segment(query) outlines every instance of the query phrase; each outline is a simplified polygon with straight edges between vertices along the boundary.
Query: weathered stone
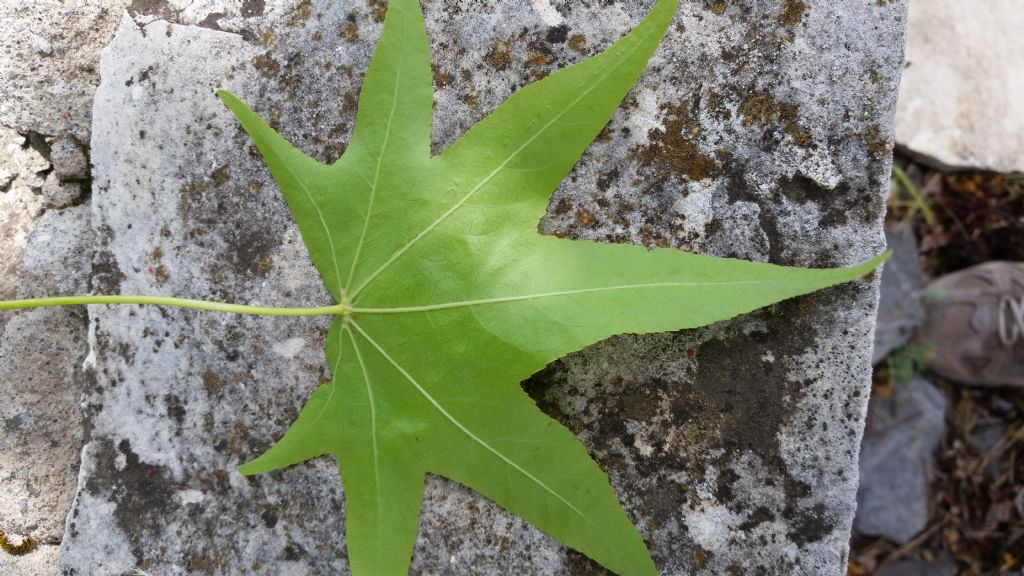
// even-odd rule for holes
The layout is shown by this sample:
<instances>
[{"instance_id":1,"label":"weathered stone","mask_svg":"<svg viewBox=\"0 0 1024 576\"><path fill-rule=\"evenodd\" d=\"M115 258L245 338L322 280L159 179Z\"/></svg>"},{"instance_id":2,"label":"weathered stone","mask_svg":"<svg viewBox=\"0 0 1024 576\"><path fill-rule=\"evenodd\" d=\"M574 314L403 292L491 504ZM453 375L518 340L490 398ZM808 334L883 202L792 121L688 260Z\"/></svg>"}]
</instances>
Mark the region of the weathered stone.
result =
<instances>
[{"instance_id":1,"label":"weathered stone","mask_svg":"<svg viewBox=\"0 0 1024 576\"><path fill-rule=\"evenodd\" d=\"M110 39L129 0L78 0L71 2L56 0L4 0L0 5L0 61L0 123L23 131L50 135L71 134L83 141L88 141L93 92L98 84L98 62L100 50Z\"/></svg>"},{"instance_id":2,"label":"weathered stone","mask_svg":"<svg viewBox=\"0 0 1024 576\"><path fill-rule=\"evenodd\" d=\"M91 385L83 364L87 351L87 320L84 308L27 310L14 316L0 341L0 387L4 400L0 405L0 481L4 496L0 501L0 530L28 536L45 545L18 561L16 574L53 573L56 569L56 545L60 543L68 510L76 490L79 458L87 428L84 410L80 403ZM85 293L91 268L92 238L89 207L83 206L72 210L48 212L30 236L21 273L22 288L17 293L18 298Z\"/></svg>"},{"instance_id":3,"label":"weathered stone","mask_svg":"<svg viewBox=\"0 0 1024 576\"><path fill-rule=\"evenodd\" d=\"M748 6L687 4L640 84L553 199L541 230L568 237L634 242L786 264L825 266L855 263L879 252L906 3L760 2ZM579 434L606 471L665 574L743 572L842 574L856 488L856 456L867 397L877 284L864 280L699 331L613 339L554 364L527 385L543 407ZM215 10L212 2L136 2L132 12L177 20L152 20L143 29L126 19L104 56L92 138L94 227L100 239L91 287L101 292L152 293L278 305L312 305L329 301L285 207L250 143L212 93L220 85L239 93L301 148L324 160L336 158L349 139L361 77L380 31L382 3L270 0ZM331 458L249 480L233 471L279 436L327 370L321 358L325 320L273 320L137 307L95 307L89 310L97 391L86 400L96 411L60 562L69 571L248 574L345 572L341 495ZM441 150L522 84L603 49L638 21L653 2L605 3L446 0L424 3L435 62L435 148ZM412 573L600 573L595 565L469 491L437 477L429 480Z\"/></svg>"},{"instance_id":4,"label":"weathered stone","mask_svg":"<svg viewBox=\"0 0 1024 576\"><path fill-rule=\"evenodd\" d=\"M20 189L25 190L40 189L43 183L45 171L50 168L50 163L39 151L30 145L30 140L14 129L0 126L0 168L4 170L6 182L3 187L4 192Z\"/></svg>"},{"instance_id":5,"label":"weathered stone","mask_svg":"<svg viewBox=\"0 0 1024 576\"><path fill-rule=\"evenodd\" d=\"M930 0L911 3L907 40L907 65L900 90L896 124L898 142L924 159L945 167L970 167L1000 171L1024 171L1024 77L1018 72L1024 64L1024 37L1019 33L1024 25L1024 14L1016 0L992 0L980 3L954 0Z\"/></svg>"},{"instance_id":6,"label":"weathered stone","mask_svg":"<svg viewBox=\"0 0 1024 576\"><path fill-rule=\"evenodd\" d=\"M82 147L72 137L64 136L53 139L50 143L50 160L53 165L55 174L63 181L85 180L89 174L88 161Z\"/></svg>"},{"instance_id":7,"label":"weathered stone","mask_svg":"<svg viewBox=\"0 0 1024 576\"><path fill-rule=\"evenodd\" d=\"M47 177L43 185L41 193L42 195L44 206L48 208L65 208L70 206L79 200L82 195L82 187L80 183L74 182L62 182L55 172L51 172Z\"/></svg>"},{"instance_id":8,"label":"weathered stone","mask_svg":"<svg viewBox=\"0 0 1024 576\"><path fill-rule=\"evenodd\" d=\"M874 342L873 362L877 363L887 357L893 351L908 342L916 328L924 322L925 314L921 301L925 281L918 254L916 240L913 229L907 225L886 232L887 245L893 252L892 258L887 263L882 274L879 309Z\"/></svg>"},{"instance_id":9,"label":"weathered stone","mask_svg":"<svg viewBox=\"0 0 1024 576\"><path fill-rule=\"evenodd\" d=\"M892 398L872 397L860 457L860 485L857 496L858 506L854 527L860 534L885 537L899 544L907 542L927 526L929 483L935 460L935 452L945 432L946 398L934 385L918 376L909 383L895 386Z\"/></svg>"},{"instance_id":10,"label":"weathered stone","mask_svg":"<svg viewBox=\"0 0 1024 576\"><path fill-rule=\"evenodd\" d=\"M40 220L28 238L27 246L20 268L20 283L16 297L26 298L81 294L87 293L90 289L95 236L92 226L91 206L85 205L63 210L49 210Z\"/></svg>"},{"instance_id":11,"label":"weathered stone","mask_svg":"<svg viewBox=\"0 0 1024 576\"><path fill-rule=\"evenodd\" d=\"M10 299L15 296L20 276L20 265L29 233L42 213L42 199L36 192L42 187L43 179L39 173L47 169L50 165L37 151L29 147L25 137L14 130L0 126L0 204L0 299ZM4 333L6 324L12 313L0 311L0 338Z\"/></svg>"}]
</instances>

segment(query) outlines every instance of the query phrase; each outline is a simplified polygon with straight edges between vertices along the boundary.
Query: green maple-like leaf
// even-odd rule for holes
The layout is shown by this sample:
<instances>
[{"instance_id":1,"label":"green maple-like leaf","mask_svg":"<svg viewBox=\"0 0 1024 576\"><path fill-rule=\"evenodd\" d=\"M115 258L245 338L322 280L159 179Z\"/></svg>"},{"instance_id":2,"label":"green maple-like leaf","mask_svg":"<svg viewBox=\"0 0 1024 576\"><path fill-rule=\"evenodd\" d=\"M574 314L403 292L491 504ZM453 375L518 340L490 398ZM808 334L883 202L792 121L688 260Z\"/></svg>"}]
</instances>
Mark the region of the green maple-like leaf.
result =
<instances>
[{"instance_id":1,"label":"green maple-like leaf","mask_svg":"<svg viewBox=\"0 0 1024 576\"><path fill-rule=\"evenodd\" d=\"M292 210L311 255L333 297L347 308L333 323L326 346L334 381L315 392L285 436L265 454L242 467L243 474L263 473L327 454L337 455L347 501L347 545L354 575L383 576L407 573L414 543L426 473L438 474L464 484L621 575L657 574L644 543L624 512L608 480L571 432L541 412L519 383L559 357L616 334L660 332L702 326L785 299L860 277L878 265L880 259L847 269L808 270L695 255L673 250L566 240L539 235L537 226L551 195L641 75L675 13L679 0L661 0L635 29L608 50L521 90L438 157L431 154L432 78L427 37L419 0L391 0L382 36L362 88L354 134L345 155L333 165L321 164L294 148L234 96L220 94L255 141Z\"/></svg>"}]
</instances>

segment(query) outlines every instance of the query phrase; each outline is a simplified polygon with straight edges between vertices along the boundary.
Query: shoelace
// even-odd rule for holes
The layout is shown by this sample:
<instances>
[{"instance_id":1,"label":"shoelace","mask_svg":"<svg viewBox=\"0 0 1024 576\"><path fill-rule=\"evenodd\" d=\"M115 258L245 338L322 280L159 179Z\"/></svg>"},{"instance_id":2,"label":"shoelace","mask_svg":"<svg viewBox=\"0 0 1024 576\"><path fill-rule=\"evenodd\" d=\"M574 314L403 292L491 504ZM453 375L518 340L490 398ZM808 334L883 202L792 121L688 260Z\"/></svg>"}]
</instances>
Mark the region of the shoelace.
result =
<instances>
[{"instance_id":1,"label":"shoelace","mask_svg":"<svg viewBox=\"0 0 1024 576\"><path fill-rule=\"evenodd\" d=\"M1005 346L1012 346L1024 333L1024 295L1016 299L1004 296L1000 300L998 315L998 330L1000 339ZM1012 323L1008 326L1007 312L1010 312L1009 316Z\"/></svg>"}]
</instances>

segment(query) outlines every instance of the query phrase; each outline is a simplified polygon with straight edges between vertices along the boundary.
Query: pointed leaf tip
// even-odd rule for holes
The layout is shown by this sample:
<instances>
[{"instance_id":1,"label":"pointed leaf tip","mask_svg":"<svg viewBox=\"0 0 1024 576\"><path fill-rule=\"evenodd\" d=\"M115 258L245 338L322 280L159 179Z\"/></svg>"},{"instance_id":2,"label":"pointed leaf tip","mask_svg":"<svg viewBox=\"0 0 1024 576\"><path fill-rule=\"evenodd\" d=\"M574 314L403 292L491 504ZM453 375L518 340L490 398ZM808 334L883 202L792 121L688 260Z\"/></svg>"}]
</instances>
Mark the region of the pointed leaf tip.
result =
<instances>
[{"instance_id":1,"label":"pointed leaf tip","mask_svg":"<svg viewBox=\"0 0 1024 576\"><path fill-rule=\"evenodd\" d=\"M265 452L256 458L241 465L238 470L242 475L250 476L288 467L333 452L339 443L340 427L336 425L328 425L328 422L336 422L338 417L336 401L340 398L334 395L332 384L317 389L306 403L295 422L289 427L284 436Z\"/></svg>"}]
</instances>

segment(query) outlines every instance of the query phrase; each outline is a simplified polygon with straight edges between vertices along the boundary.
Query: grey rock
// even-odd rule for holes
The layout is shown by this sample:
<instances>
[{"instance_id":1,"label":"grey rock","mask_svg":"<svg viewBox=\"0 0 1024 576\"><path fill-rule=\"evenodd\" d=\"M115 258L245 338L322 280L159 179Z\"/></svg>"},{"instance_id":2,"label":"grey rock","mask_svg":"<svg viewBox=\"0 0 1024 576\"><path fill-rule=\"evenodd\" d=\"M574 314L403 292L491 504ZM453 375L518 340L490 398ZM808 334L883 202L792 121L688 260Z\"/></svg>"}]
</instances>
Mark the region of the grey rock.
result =
<instances>
[{"instance_id":1,"label":"grey rock","mask_svg":"<svg viewBox=\"0 0 1024 576\"><path fill-rule=\"evenodd\" d=\"M18 189L28 190L41 188L44 180L43 173L50 168L50 163L39 151L30 146L29 139L16 130L0 125L0 166L5 174L6 183L3 188L5 192Z\"/></svg>"},{"instance_id":2,"label":"grey rock","mask_svg":"<svg viewBox=\"0 0 1024 576\"><path fill-rule=\"evenodd\" d=\"M55 172L51 172L47 177L42 188L42 196L45 208L65 208L70 206L76 202L81 198L83 193L81 184L74 182L64 182L60 180Z\"/></svg>"},{"instance_id":3,"label":"grey rock","mask_svg":"<svg viewBox=\"0 0 1024 576\"><path fill-rule=\"evenodd\" d=\"M5 498L0 499L0 529L32 537L41 543L55 545L61 541L67 513L77 485L79 457L86 433L86 412L81 404L92 383L83 366L87 351L87 316L83 308L57 308L25 311L13 316L0 342L0 386L4 399L0 406L0 478ZM21 273L22 288L16 293L19 298L81 293L86 292L91 266L92 231L89 206L71 210L48 212L30 236ZM54 554L51 573L56 563Z\"/></svg>"},{"instance_id":4,"label":"grey rock","mask_svg":"<svg viewBox=\"0 0 1024 576\"><path fill-rule=\"evenodd\" d=\"M0 126L0 184L0 237L0 299L10 299L15 296L20 278L20 264L30 232L42 213L42 199L36 192L44 183L38 173L48 168L49 164L38 152L28 146L25 138L15 130ZM0 337L4 333L6 324L13 313L0 311Z\"/></svg>"},{"instance_id":5,"label":"grey rock","mask_svg":"<svg viewBox=\"0 0 1024 576\"><path fill-rule=\"evenodd\" d=\"M84 142L88 140L93 92L98 84L98 68L99 52L109 41L129 0L77 0L71 3L54 0L6 0L0 3L0 62L0 123L23 131L49 135L72 134Z\"/></svg>"},{"instance_id":6,"label":"grey rock","mask_svg":"<svg viewBox=\"0 0 1024 576\"><path fill-rule=\"evenodd\" d=\"M887 262L882 273L880 302L874 344L873 362L877 363L886 357L894 350L908 342L914 332L924 321L925 313L921 300L925 282L918 255L916 239L913 230L909 227L905 226L886 232L887 245L893 252L891 259Z\"/></svg>"},{"instance_id":7,"label":"grey rock","mask_svg":"<svg viewBox=\"0 0 1024 576\"><path fill-rule=\"evenodd\" d=\"M876 576L955 576L957 569L956 563L951 559L947 557L943 557L934 561L920 560L906 560L889 563L884 565L877 571Z\"/></svg>"},{"instance_id":8,"label":"grey rock","mask_svg":"<svg viewBox=\"0 0 1024 576\"><path fill-rule=\"evenodd\" d=\"M718 10L687 3L646 76L555 196L540 230L568 237L643 243L786 264L825 266L855 263L882 251L881 227L906 3L764 2ZM842 574L857 485L856 454L866 408L878 280L857 282L706 329L674 334L615 338L558 362L526 384L544 408L577 432L606 471L665 574L718 574L738 570L793 574ZM329 301L283 203L249 141L212 93L220 85L238 93L303 149L324 161L339 156L349 136L360 82L380 30L380 5L351 1L270 1L215 11L212 3L148 3L152 16L124 20L103 57L91 142L94 221L99 243L91 286L100 292L151 293L277 305L313 305ZM321 355L326 321L245 318L153 308L93 307L88 311L96 387L85 403L96 408L62 552L61 567L81 573L320 574L346 572L342 496L334 463L328 458L257 478L241 478L234 469L280 436L327 370ZM435 145L443 149L523 83L605 48L640 19L651 4L450 0L425 3L436 73ZM412 574L600 573L595 565L482 498L444 479L429 479Z\"/></svg>"},{"instance_id":9,"label":"grey rock","mask_svg":"<svg viewBox=\"0 0 1024 576\"><path fill-rule=\"evenodd\" d=\"M81 146L72 138L68 136L54 138L50 143L50 160L53 165L56 175L63 181L84 180L88 178L89 172L88 160Z\"/></svg>"},{"instance_id":10,"label":"grey rock","mask_svg":"<svg viewBox=\"0 0 1024 576\"><path fill-rule=\"evenodd\" d=\"M925 160L943 167L966 167L1008 172L1024 171L1024 79L1018 72L1023 64L1024 40L1019 33L1024 24L1024 13L1016 0L992 0L982 3L967 3L954 0L931 0L911 3L907 44L907 65L900 90L896 125L898 142Z\"/></svg>"},{"instance_id":11,"label":"grey rock","mask_svg":"<svg viewBox=\"0 0 1024 576\"><path fill-rule=\"evenodd\" d=\"M92 227L92 209L88 204L64 210L49 210L38 222L29 236L25 253L20 266L20 278L17 298L30 298L63 295L85 294L89 291L93 272L92 263L94 252L95 234Z\"/></svg>"},{"instance_id":12,"label":"grey rock","mask_svg":"<svg viewBox=\"0 0 1024 576\"><path fill-rule=\"evenodd\" d=\"M929 485L935 459L935 452L945 432L946 397L932 384L918 375L909 384L895 386L893 398L874 397L871 401L860 457L860 485L857 496L858 507L854 527L860 534L884 537L899 544L907 542L927 526L928 519Z\"/></svg>"}]
</instances>

